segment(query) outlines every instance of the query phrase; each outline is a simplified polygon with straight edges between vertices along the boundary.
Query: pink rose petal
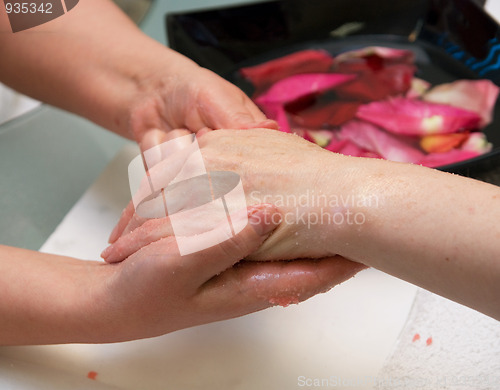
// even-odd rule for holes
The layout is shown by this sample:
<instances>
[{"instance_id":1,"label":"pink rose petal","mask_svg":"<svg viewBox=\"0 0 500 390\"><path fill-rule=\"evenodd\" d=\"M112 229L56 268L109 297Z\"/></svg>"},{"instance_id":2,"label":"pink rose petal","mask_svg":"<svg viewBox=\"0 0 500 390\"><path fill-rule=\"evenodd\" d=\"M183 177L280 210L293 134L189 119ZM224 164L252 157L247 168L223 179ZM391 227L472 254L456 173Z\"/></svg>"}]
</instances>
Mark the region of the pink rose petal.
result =
<instances>
[{"instance_id":1,"label":"pink rose petal","mask_svg":"<svg viewBox=\"0 0 500 390\"><path fill-rule=\"evenodd\" d=\"M355 118L358 108L362 104L358 102L346 101L334 101L322 106L316 105L300 110L295 107L286 106L285 108L291 115L293 122L298 124L301 126L311 128L330 128L339 126L348 121Z\"/></svg>"},{"instance_id":2,"label":"pink rose petal","mask_svg":"<svg viewBox=\"0 0 500 390\"><path fill-rule=\"evenodd\" d=\"M387 48L383 47L368 47L360 50L351 51L341 54L335 58L334 63L332 67L333 71L341 73L357 74L358 78L353 81L339 87L337 91L339 97L350 99L357 99L366 102L376 100L380 100L388 97L407 93L411 86L412 80L416 70L414 63L414 55L411 51Z\"/></svg>"},{"instance_id":3,"label":"pink rose petal","mask_svg":"<svg viewBox=\"0 0 500 390\"><path fill-rule=\"evenodd\" d=\"M312 95L326 91L348 81L352 80L357 77L354 75L330 73L309 73L291 76L281 80L272 85L267 92L257 97L255 100L260 106L279 103L283 105L308 95Z\"/></svg>"},{"instance_id":4,"label":"pink rose petal","mask_svg":"<svg viewBox=\"0 0 500 390\"><path fill-rule=\"evenodd\" d=\"M415 77L414 77L411 82L411 86L406 95L407 98L412 99L416 99L421 97L430 89L431 85L430 83L422 79Z\"/></svg>"},{"instance_id":5,"label":"pink rose petal","mask_svg":"<svg viewBox=\"0 0 500 390\"><path fill-rule=\"evenodd\" d=\"M304 50L285 56L254 66L240 69L241 75L250 81L256 88L256 94L258 94L279 80L300 73L316 73L327 72L330 68L333 62L333 58L326 52L322 50Z\"/></svg>"},{"instance_id":6,"label":"pink rose petal","mask_svg":"<svg viewBox=\"0 0 500 390\"><path fill-rule=\"evenodd\" d=\"M420 136L432 134L440 134L451 133L466 130L477 129L481 121L480 116L476 113L452 106L421 101L415 99L397 98L393 98L388 100L370 103L362 106L358 109L357 117L375 124L387 130L396 134L411 135Z\"/></svg>"},{"instance_id":7,"label":"pink rose petal","mask_svg":"<svg viewBox=\"0 0 500 390\"><path fill-rule=\"evenodd\" d=\"M465 151L458 149L453 149L449 151L444 153L431 153L427 155L420 161L420 165L434 168L437 167L452 164L470 159L479 156L480 154L470 151Z\"/></svg>"},{"instance_id":8,"label":"pink rose petal","mask_svg":"<svg viewBox=\"0 0 500 390\"><path fill-rule=\"evenodd\" d=\"M481 117L481 121L478 127L483 127L489 124L492 120L493 110L495 106L499 92L499 87L489 80L459 80L451 83L439 85L433 88L424 95L423 100L431 102L445 104L465 109L476 113Z\"/></svg>"},{"instance_id":9,"label":"pink rose petal","mask_svg":"<svg viewBox=\"0 0 500 390\"><path fill-rule=\"evenodd\" d=\"M375 153L388 160L400 162L417 163L424 158L424 153L411 143L385 131L370 123L357 120L353 120L342 126L339 134L341 139L347 139L364 149Z\"/></svg>"}]
</instances>

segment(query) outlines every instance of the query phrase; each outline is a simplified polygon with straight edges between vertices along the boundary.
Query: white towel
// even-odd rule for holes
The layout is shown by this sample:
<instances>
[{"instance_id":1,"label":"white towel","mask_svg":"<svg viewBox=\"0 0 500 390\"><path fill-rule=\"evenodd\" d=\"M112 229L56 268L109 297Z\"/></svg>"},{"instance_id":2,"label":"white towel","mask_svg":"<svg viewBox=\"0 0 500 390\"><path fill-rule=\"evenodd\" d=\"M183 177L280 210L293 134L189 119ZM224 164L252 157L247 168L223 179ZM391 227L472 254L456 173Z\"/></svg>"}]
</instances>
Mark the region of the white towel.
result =
<instances>
[{"instance_id":1,"label":"white towel","mask_svg":"<svg viewBox=\"0 0 500 390\"><path fill-rule=\"evenodd\" d=\"M411 389L438 390L487 390L500 389L500 322L471 309L426 291L419 290L406 324L398 339L395 349L384 365L377 378L376 389L383 390Z\"/></svg>"}]
</instances>

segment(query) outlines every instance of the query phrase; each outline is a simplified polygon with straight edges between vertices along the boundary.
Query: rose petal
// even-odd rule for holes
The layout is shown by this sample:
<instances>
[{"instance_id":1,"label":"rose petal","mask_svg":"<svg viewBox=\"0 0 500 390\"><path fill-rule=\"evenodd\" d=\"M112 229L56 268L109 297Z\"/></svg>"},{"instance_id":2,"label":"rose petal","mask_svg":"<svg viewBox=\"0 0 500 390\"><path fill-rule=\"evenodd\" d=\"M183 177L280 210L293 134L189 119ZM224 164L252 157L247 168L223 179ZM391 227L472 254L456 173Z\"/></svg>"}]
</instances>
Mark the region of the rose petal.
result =
<instances>
[{"instance_id":1,"label":"rose petal","mask_svg":"<svg viewBox=\"0 0 500 390\"><path fill-rule=\"evenodd\" d=\"M358 74L357 79L338 88L337 92L340 97L350 99L358 99L366 102L376 100L380 100L387 97L406 93L410 89L412 80L416 70L414 63L414 55L411 51L380 47L367 47L367 48L352 51L341 54L335 58L332 68L335 72L341 73Z\"/></svg>"},{"instance_id":2,"label":"rose petal","mask_svg":"<svg viewBox=\"0 0 500 390\"><path fill-rule=\"evenodd\" d=\"M334 66L338 66L339 64L350 63L357 59L368 59L368 63L372 68L377 69L381 67L380 63L385 60L400 63L405 63L412 64L414 61L414 55L412 51L379 46L369 46L361 49L345 52L335 57L334 62Z\"/></svg>"},{"instance_id":3,"label":"rose petal","mask_svg":"<svg viewBox=\"0 0 500 390\"><path fill-rule=\"evenodd\" d=\"M286 113L282 107L283 106L278 106L280 107L277 107L276 115L274 119L275 119L279 126L279 130L286 133L291 133L290 125L287 117Z\"/></svg>"},{"instance_id":4,"label":"rose petal","mask_svg":"<svg viewBox=\"0 0 500 390\"><path fill-rule=\"evenodd\" d=\"M470 134L467 140L462 144L461 149L465 151L470 151L475 152L479 154L483 154L487 153L491 151L493 147L493 145L487 141L485 134L480 132L476 132Z\"/></svg>"},{"instance_id":5,"label":"rose petal","mask_svg":"<svg viewBox=\"0 0 500 390\"><path fill-rule=\"evenodd\" d=\"M291 76L281 80L272 85L267 92L257 97L255 100L261 107L266 105L279 103L284 105L297 99L302 98L308 95L312 95L326 91L346 82L355 79L355 75L329 73L308 73Z\"/></svg>"},{"instance_id":6,"label":"rose petal","mask_svg":"<svg viewBox=\"0 0 500 390\"><path fill-rule=\"evenodd\" d=\"M383 101L370 103L362 106L358 109L357 116L360 119L371 122L383 128L396 134L413 135L443 134L456 132L466 130L477 129L481 121L480 116L476 113L459 108L447 105L425 102L419 100L402 98L394 98Z\"/></svg>"},{"instance_id":7,"label":"rose petal","mask_svg":"<svg viewBox=\"0 0 500 390\"><path fill-rule=\"evenodd\" d=\"M464 142L468 139L469 135L468 133L453 133L449 134L444 134L432 135L424 136L420 141L420 145L423 150L428 153L443 153L460 146Z\"/></svg>"},{"instance_id":8,"label":"rose petal","mask_svg":"<svg viewBox=\"0 0 500 390\"><path fill-rule=\"evenodd\" d=\"M328 146L331 142L333 138L333 133L332 131L324 130L308 130L305 132L310 140L320 146L324 148Z\"/></svg>"},{"instance_id":9,"label":"rose petal","mask_svg":"<svg viewBox=\"0 0 500 390\"><path fill-rule=\"evenodd\" d=\"M445 104L475 112L481 117L480 127L484 127L492 121L493 110L499 94L499 87L489 80L459 80L451 83L439 85L433 88L424 95L423 100L431 102Z\"/></svg>"},{"instance_id":10,"label":"rose petal","mask_svg":"<svg viewBox=\"0 0 500 390\"><path fill-rule=\"evenodd\" d=\"M487 141L486 137L483 133L477 132L469 134L468 139L457 149L452 149L444 153L431 153L425 156L419 164L430 167L437 167L455 163L477 157L492 150L492 144Z\"/></svg>"},{"instance_id":11,"label":"rose petal","mask_svg":"<svg viewBox=\"0 0 500 390\"><path fill-rule=\"evenodd\" d=\"M338 153L345 155L356 157L363 157L367 154L367 150L360 147L356 144L353 142L349 140L344 140L347 141L343 145L339 150Z\"/></svg>"},{"instance_id":12,"label":"rose petal","mask_svg":"<svg viewBox=\"0 0 500 390\"><path fill-rule=\"evenodd\" d=\"M334 101L323 106L318 105L299 110L295 107L285 106L286 111L292 113L291 117L294 122L304 127L312 128L337 127L350 120L355 118L357 110L361 103L349 101Z\"/></svg>"},{"instance_id":13,"label":"rose petal","mask_svg":"<svg viewBox=\"0 0 500 390\"><path fill-rule=\"evenodd\" d=\"M389 133L370 123L357 120L353 120L342 126L339 134L341 139L348 139L364 149L375 153L388 160L400 162L416 163L420 161L424 158L424 154L416 147L408 141Z\"/></svg>"},{"instance_id":14,"label":"rose petal","mask_svg":"<svg viewBox=\"0 0 500 390\"><path fill-rule=\"evenodd\" d=\"M279 80L296 74L303 73L327 72L330 68L333 62L333 58L327 52L320 50L304 50L263 63L255 66L242 68L240 72L242 76L250 81L256 88L258 93L262 91L274 83Z\"/></svg>"},{"instance_id":15,"label":"rose petal","mask_svg":"<svg viewBox=\"0 0 500 390\"><path fill-rule=\"evenodd\" d=\"M349 143L351 143L349 140L345 139L340 139L336 136L334 135L330 141L330 143L324 148L327 150L337 153L341 153L342 149L346 147Z\"/></svg>"},{"instance_id":16,"label":"rose petal","mask_svg":"<svg viewBox=\"0 0 500 390\"><path fill-rule=\"evenodd\" d=\"M427 155L420 161L420 165L434 168L446 165L453 164L458 162L463 161L479 156L481 154L471 151L466 151L458 149L453 149L445 153L431 153Z\"/></svg>"},{"instance_id":17,"label":"rose petal","mask_svg":"<svg viewBox=\"0 0 500 390\"><path fill-rule=\"evenodd\" d=\"M432 84L422 79L415 77L414 77L411 82L411 86L406 95L407 99L414 99L422 97L430 88Z\"/></svg>"}]
</instances>

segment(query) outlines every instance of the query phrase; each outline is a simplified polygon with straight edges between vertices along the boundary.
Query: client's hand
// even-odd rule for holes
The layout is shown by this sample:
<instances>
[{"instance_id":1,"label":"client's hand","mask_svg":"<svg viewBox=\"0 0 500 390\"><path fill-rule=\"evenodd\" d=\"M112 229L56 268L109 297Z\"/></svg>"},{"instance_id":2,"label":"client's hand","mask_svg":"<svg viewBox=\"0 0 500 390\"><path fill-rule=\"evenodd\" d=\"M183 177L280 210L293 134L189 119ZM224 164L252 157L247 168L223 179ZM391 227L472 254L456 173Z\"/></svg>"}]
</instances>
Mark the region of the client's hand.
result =
<instances>
[{"instance_id":1,"label":"client's hand","mask_svg":"<svg viewBox=\"0 0 500 390\"><path fill-rule=\"evenodd\" d=\"M338 254L356 226L354 219L357 200L350 177L355 175L355 159L329 152L297 136L264 129L222 130L203 132L198 141L207 171L233 171L240 175L246 196L247 205L267 203L277 206L284 220L276 231L250 259L259 260L276 260L302 258L320 258ZM110 240L115 243L103 253L106 261L119 261L142 246L173 233L168 223L161 219L146 220L133 215L133 206L129 205ZM162 172L161 162L156 170ZM140 230L129 233L141 225ZM324 179L333 176L335 181ZM165 161L166 166L172 163Z\"/></svg>"}]
</instances>

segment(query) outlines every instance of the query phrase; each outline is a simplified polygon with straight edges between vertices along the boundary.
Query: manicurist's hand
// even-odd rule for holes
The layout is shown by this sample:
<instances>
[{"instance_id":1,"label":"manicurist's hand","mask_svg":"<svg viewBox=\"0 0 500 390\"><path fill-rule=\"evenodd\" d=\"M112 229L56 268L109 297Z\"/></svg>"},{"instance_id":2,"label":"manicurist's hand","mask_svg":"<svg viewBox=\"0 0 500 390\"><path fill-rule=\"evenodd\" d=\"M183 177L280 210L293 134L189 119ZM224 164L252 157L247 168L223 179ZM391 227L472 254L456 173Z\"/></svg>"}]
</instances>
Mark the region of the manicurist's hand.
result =
<instances>
[{"instance_id":1,"label":"manicurist's hand","mask_svg":"<svg viewBox=\"0 0 500 390\"><path fill-rule=\"evenodd\" d=\"M110 0L87 0L81 2L66 14L45 24L23 31L12 33L7 15L0 12L0 81L23 93L45 102L80 115L112 131L141 143L145 132L152 129L158 129L165 132L178 128L185 128L194 133L205 126L212 129L227 128L277 127L276 123L267 119L262 113L240 89L208 70L202 68L184 56L168 48L147 36Z\"/></svg>"},{"instance_id":2,"label":"manicurist's hand","mask_svg":"<svg viewBox=\"0 0 500 390\"><path fill-rule=\"evenodd\" d=\"M160 65L156 63L152 64L151 69L143 76L138 93L131 105L130 112L130 131L139 143L144 142L144 135L150 130L155 129L167 133L175 129L183 128L195 133L204 128L216 129L225 128L248 128L263 127L277 130L277 123L267 119L257 107L240 89L209 70L199 67L191 61L175 53L162 49L163 52L168 53L167 64ZM149 148L163 141L161 134L157 132L158 139L156 143L154 137L150 137L148 144Z\"/></svg>"},{"instance_id":3,"label":"manicurist's hand","mask_svg":"<svg viewBox=\"0 0 500 390\"><path fill-rule=\"evenodd\" d=\"M334 258L314 261L274 262L239 262L255 250L272 234L280 217L273 206L262 205L249 209L247 226L238 234L220 244L192 254L180 256L174 236L166 237L144 247L117 264L105 264L0 246L0 289L2 296L0 303L0 345L67 343L107 343L151 337L193 326L240 316L278 304L284 305L301 301L319 292L323 292L354 275L362 267L346 260Z\"/></svg>"},{"instance_id":4,"label":"manicurist's hand","mask_svg":"<svg viewBox=\"0 0 500 390\"><path fill-rule=\"evenodd\" d=\"M249 224L236 236L216 246L189 255L179 256L174 236L169 236L145 246L114 267L121 270L110 280L108 297L118 315L123 315L123 321L136 333L128 336L132 338L140 337L146 333L151 336L182 328L239 316L279 304L298 303L318 293L323 292L351 277L364 267L340 258L333 258L314 261L270 262L237 262L256 250L272 233L280 216L272 206L260 205L249 210Z\"/></svg>"}]
</instances>

